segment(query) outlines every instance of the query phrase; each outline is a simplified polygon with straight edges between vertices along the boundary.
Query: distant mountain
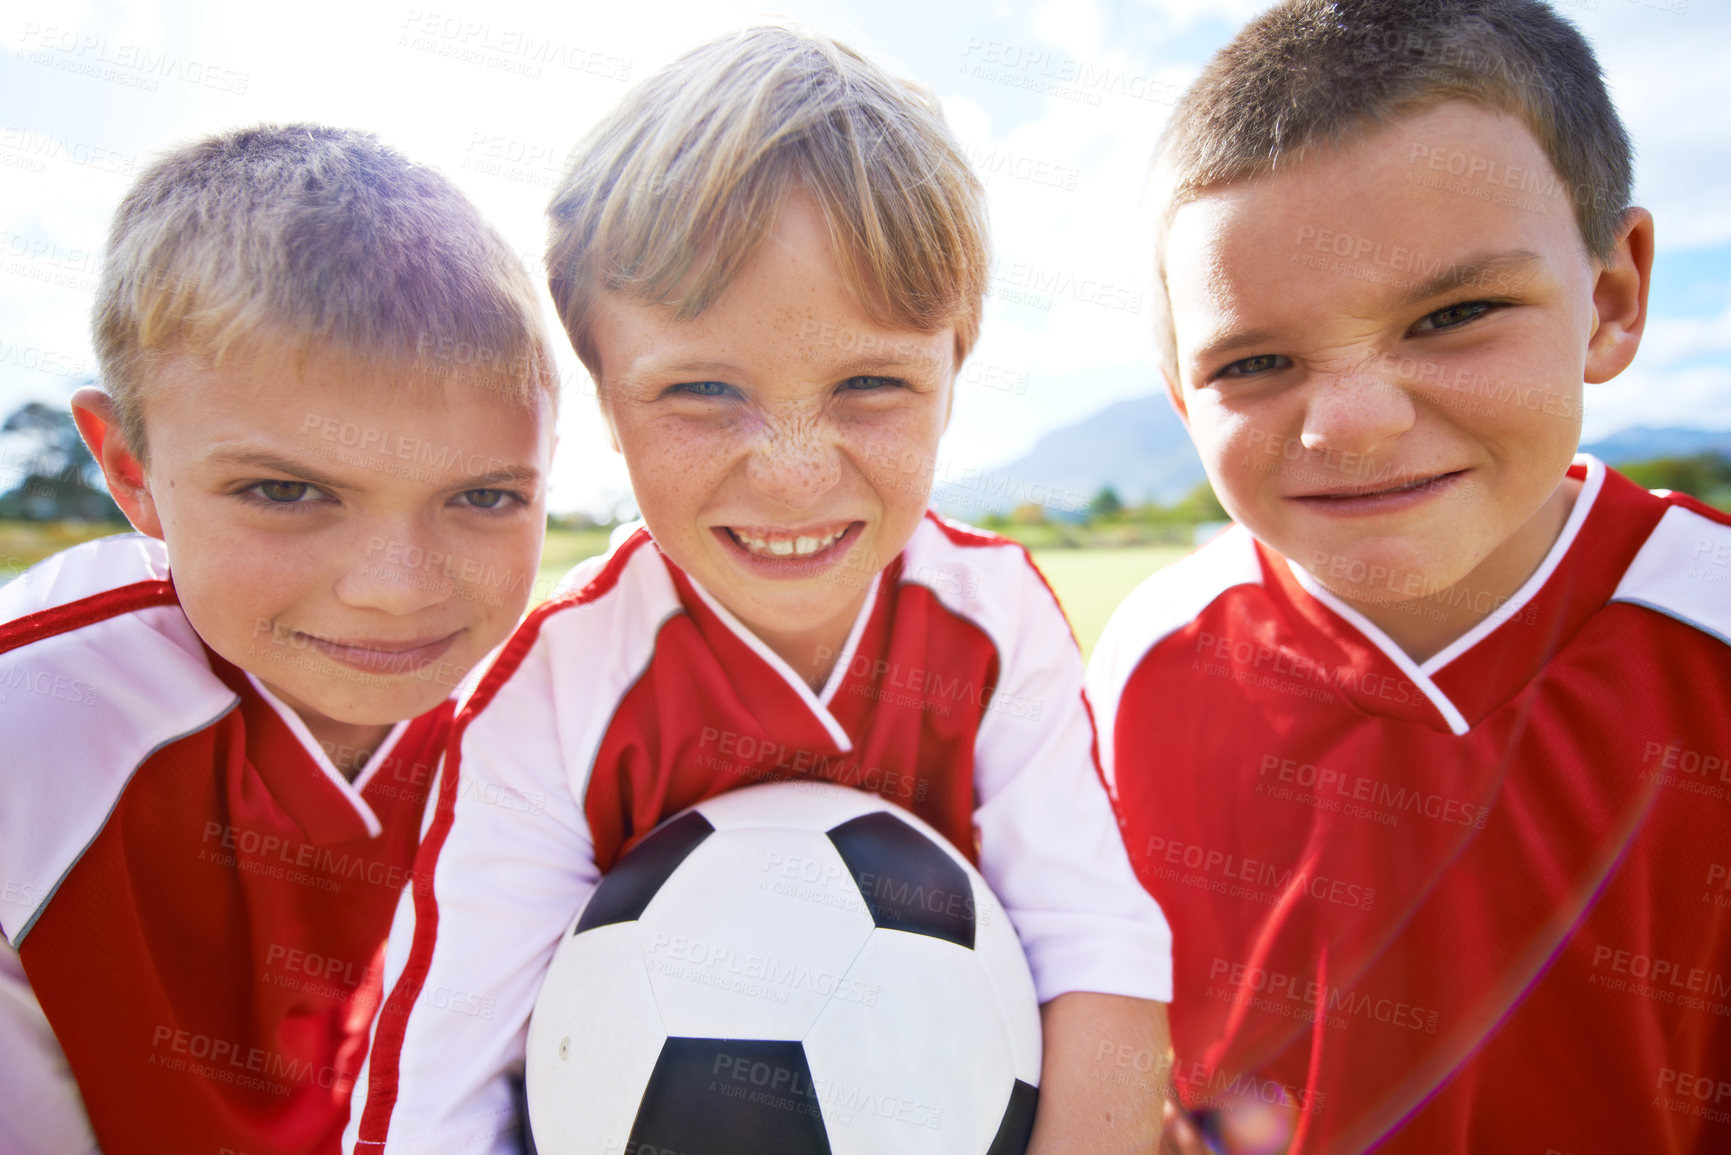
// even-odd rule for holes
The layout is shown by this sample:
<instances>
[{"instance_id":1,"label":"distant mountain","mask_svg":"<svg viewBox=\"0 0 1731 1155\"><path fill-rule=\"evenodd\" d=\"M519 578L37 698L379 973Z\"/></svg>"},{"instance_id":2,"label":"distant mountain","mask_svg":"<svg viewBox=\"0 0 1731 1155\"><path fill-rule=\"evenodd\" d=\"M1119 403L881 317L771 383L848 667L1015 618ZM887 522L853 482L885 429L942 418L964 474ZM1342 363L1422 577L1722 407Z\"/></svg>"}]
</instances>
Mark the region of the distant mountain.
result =
<instances>
[{"instance_id":1,"label":"distant mountain","mask_svg":"<svg viewBox=\"0 0 1731 1155\"><path fill-rule=\"evenodd\" d=\"M1611 465L1650 460L1665 457L1686 457L1713 451L1731 458L1731 431L1706 431L1693 429L1636 427L1620 431L1596 442L1582 446L1583 451L1593 454Z\"/></svg>"},{"instance_id":2,"label":"distant mountain","mask_svg":"<svg viewBox=\"0 0 1731 1155\"><path fill-rule=\"evenodd\" d=\"M966 519L988 513L1006 513L1025 503L1043 504L1054 517L1082 513L1091 498L1108 485L1128 504L1152 501L1171 505L1205 478L1201 463L1184 429L1164 395L1154 394L1117 402L1092 415L1042 436L1028 453L1007 464L972 475L941 477L933 495L939 509ZM1612 465L1715 451L1731 457L1731 431L1635 427L1581 447Z\"/></svg>"},{"instance_id":3,"label":"distant mountain","mask_svg":"<svg viewBox=\"0 0 1731 1155\"><path fill-rule=\"evenodd\" d=\"M1102 486L1110 485L1127 504L1153 500L1169 505L1205 478L1201 463L1182 425L1164 395L1150 395L1115 403L1088 417L1042 436L1028 453L1014 461L972 477L941 477L933 496L939 509L965 518L987 512L1007 512L1024 503L1042 504L1054 515L1079 514Z\"/></svg>"}]
</instances>

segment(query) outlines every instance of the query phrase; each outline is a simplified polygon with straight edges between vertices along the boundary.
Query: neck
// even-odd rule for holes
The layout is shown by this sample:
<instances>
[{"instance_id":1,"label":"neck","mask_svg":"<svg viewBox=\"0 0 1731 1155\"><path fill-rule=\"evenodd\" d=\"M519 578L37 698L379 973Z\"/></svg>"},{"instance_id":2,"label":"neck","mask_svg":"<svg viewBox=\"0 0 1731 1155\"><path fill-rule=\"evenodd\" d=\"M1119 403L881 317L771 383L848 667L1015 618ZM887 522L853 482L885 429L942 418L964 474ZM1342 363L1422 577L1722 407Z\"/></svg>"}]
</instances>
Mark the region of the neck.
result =
<instances>
[{"instance_id":1,"label":"neck","mask_svg":"<svg viewBox=\"0 0 1731 1155\"><path fill-rule=\"evenodd\" d=\"M335 767L348 781L352 782L391 732L392 725L372 725L340 723L326 719L323 726L311 729L327 756Z\"/></svg>"},{"instance_id":2,"label":"neck","mask_svg":"<svg viewBox=\"0 0 1731 1155\"><path fill-rule=\"evenodd\" d=\"M275 696L298 716L336 769L351 783L366 765L393 728L392 724L347 723L322 714L273 686L266 686Z\"/></svg>"},{"instance_id":3,"label":"neck","mask_svg":"<svg viewBox=\"0 0 1731 1155\"><path fill-rule=\"evenodd\" d=\"M816 693L820 693L830 678L852 626L851 619L839 628L797 632L755 631L764 643L788 664L801 679Z\"/></svg>"},{"instance_id":4,"label":"neck","mask_svg":"<svg viewBox=\"0 0 1731 1155\"><path fill-rule=\"evenodd\" d=\"M816 693L820 693L828 681L863 609L869 590L868 586L847 602L843 610L828 621L814 627L790 630L738 618L739 623L751 632L788 665Z\"/></svg>"},{"instance_id":5,"label":"neck","mask_svg":"<svg viewBox=\"0 0 1731 1155\"><path fill-rule=\"evenodd\" d=\"M1337 594L1381 630L1415 662L1424 662L1473 629L1510 599L1541 565L1566 524L1583 484L1571 478L1565 480L1520 530L1460 580L1447 587L1412 599L1368 601Z\"/></svg>"}]
</instances>

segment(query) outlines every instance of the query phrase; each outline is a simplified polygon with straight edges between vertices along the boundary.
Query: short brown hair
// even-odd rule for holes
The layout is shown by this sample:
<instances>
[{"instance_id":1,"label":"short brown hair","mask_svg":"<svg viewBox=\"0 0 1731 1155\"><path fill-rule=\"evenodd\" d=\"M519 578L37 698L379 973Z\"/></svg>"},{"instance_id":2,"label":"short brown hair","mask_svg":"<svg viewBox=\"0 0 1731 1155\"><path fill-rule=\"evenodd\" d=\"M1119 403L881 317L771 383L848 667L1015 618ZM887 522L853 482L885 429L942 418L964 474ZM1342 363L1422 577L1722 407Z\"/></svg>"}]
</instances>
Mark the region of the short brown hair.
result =
<instances>
[{"instance_id":1,"label":"short brown hair","mask_svg":"<svg viewBox=\"0 0 1731 1155\"><path fill-rule=\"evenodd\" d=\"M1610 256L1630 200L1633 171L1631 143L1605 87L1596 57L1581 32L1541 0L1287 0L1258 16L1219 52L1179 102L1157 148L1162 235L1178 207L1213 188L1261 177L1301 160L1313 149L1341 144L1367 127L1450 99L1462 99L1517 117L1530 129L1574 202L1577 224L1588 251L1603 260ZM1175 370L1162 245L1157 267L1162 291L1156 294L1155 316L1169 370Z\"/></svg>"},{"instance_id":2,"label":"short brown hair","mask_svg":"<svg viewBox=\"0 0 1731 1155\"><path fill-rule=\"evenodd\" d=\"M521 260L452 183L432 169L413 163L372 134L314 125L263 125L213 136L171 152L144 172L121 203L112 226L93 313L93 332L105 388L111 395L123 437L142 460L147 446L141 408L149 365L161 357L186 350L213 363L270 349L324 346L368 364L404 366L418 374L478 381L521 403L540 391L556 399L557 380L533 281Z\"/></svg>"},{"instance_id":3,"label":"short brown hair","mask_svg":"<svg viewBox=\"0 0 1731 1155\"><path fill-rule=\"evenodd\" d=\"M754 27L705 43L639 84L580 143L549 208L547 267L553 299L578 355L599 379L598 359L588 336L595 304L602 292L622 292L643 302L670 305L681 320L696 316L724 291L757 249L790 190L803 187L821 206L844 278L863 309L876 320L929 331L955 324L959 364L977 338L990 258L982 189L944 124L937 102L917 86L891 78L856 51L815 33L779 27Z\"/></svg>"}]
</instances>

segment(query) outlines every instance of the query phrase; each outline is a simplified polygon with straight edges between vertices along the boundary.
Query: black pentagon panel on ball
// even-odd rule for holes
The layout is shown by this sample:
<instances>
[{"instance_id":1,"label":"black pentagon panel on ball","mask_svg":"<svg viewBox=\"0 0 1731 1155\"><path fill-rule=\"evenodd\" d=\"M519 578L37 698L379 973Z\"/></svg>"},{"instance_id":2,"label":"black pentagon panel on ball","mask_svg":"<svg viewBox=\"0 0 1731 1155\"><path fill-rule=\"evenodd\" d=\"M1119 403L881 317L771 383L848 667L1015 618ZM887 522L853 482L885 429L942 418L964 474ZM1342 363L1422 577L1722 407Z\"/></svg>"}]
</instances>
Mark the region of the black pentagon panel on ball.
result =
<instances>
[{"instance_id":1,"label":"black pentagon panel on ball","mask_svg":"<svg viewBox=\"0 0 1731 1155\"><path fill-rule=\"evenodd\" d=\"M599 882L573 931L574 936L596 927L637 920L669 876L715 830L701 813L691 811L653 831L621 858Z\"/></svg>"},{"instance_id":2,"label":"black pentagon panel on ball","mask_svg":"<svg viewBox=\"0 0 1731 1155\"><path fill-rule=\"evenodd\" d=\"M673 1037L667 1040L647 1084L625 1150L733 1155L830 1155L827 1133L803 1047L798 1041L735 1040Z\"/></svg>"},{"instance_id":3,"label":"black pentagon panel on ball","mask_svg":"<svg viewBox=\"0 0 1731 1155\"><path fill-rule=\"evenodd\" d=\"M828 836L851 873L878 927L936 937L972 950L975 939L975 898L966 871L926 835L886 810L856 817L828 831Z\"/></svg>"},{"instance_id":4,"label":"black pentagon panel on ball","mask_svg":"<svg viewBox=\"0 0 1731 1155\"><path fill-rule=\"evenodd\" d=\"M1023 1155L1030 1139L1033 1126L1038 1094L1037 1088L1017 1078L1012 1089L1009 1102L987 1155Z\"/></svg>"}]
</instances>

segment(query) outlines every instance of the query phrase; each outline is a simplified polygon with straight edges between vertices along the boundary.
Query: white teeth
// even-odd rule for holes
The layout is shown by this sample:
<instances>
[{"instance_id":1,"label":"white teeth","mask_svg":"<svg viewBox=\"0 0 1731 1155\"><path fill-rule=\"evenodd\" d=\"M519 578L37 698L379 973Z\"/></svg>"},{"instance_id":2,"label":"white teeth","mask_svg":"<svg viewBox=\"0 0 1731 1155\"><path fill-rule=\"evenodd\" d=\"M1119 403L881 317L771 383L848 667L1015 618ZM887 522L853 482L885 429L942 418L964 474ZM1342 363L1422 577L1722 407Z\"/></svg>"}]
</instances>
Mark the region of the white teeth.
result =
<instances>
[{"instance_id":1,"label":"white teeth","mask_svg":"<svg viewBox=\"0 0 1731 1155\"><path fill-rule=\"evenodd\" d=\"M845 534L845 528L822 537L807 535L765 538L756 536L737 530L732 531L734 537L747 551L760 556L785 557L809 557L831 546Z\"/></svg>"}]
</instances>

